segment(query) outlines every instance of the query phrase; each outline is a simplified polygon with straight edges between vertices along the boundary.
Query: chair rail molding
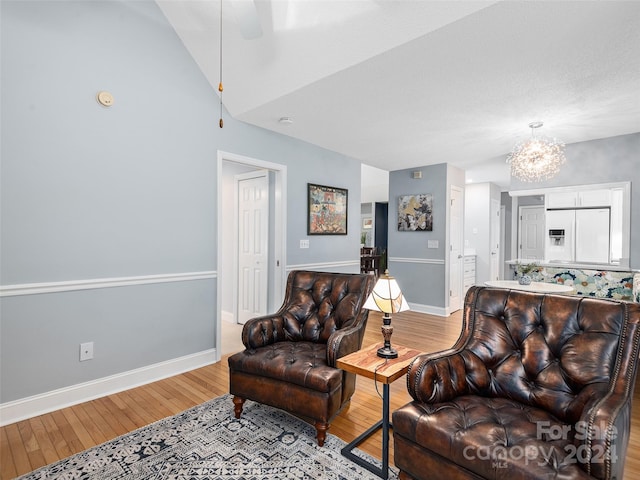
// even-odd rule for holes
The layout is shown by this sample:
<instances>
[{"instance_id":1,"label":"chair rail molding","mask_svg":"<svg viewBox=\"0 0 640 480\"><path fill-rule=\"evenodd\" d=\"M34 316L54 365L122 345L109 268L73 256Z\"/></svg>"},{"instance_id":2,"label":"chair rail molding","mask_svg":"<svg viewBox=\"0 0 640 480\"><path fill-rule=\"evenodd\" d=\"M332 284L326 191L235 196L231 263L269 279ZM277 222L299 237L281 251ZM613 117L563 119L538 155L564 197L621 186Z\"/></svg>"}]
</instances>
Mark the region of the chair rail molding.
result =
<instances>
[{"instance_id":1,"label":"chair rail molding","mask_svg":"<svg viewBox=\"0 0 640 480\"><path fill-rule=\"evenodd\" d=\"M320 271L324 269L331 269L341 267L352 267L357 268L359 273L360 264L358 260L344 260L346 261L323 262L315 263L301 264L287 265L285 269L288 272L295 270L307 270Z\"/></svg>"},{"instance_id":2,"label":"chair rail molding","mask_svg":"<svg viewBox=\"0 0 640 480\"><path fill-rule=\"evenodd\" d=\"M393 257L389 257L389 262L408 263L421 264L425 264L444 265L446 260L442 259L438 259L418 258Z\"/></svg>"},{"instance_id":3,"label":"chair rail molding","mask_svg":"<svg viewBox=\"0 0 640 480\"><path fill-rule=\"evenodd\" d=\"M0 297L4 297L73 291L141 285L164 283L213 279L217 277L217 271L201 271L193 272L173 273L122 277L90 279L50 282L20 284L6 285L0 286Z\"/></svg>"}]
</instances>

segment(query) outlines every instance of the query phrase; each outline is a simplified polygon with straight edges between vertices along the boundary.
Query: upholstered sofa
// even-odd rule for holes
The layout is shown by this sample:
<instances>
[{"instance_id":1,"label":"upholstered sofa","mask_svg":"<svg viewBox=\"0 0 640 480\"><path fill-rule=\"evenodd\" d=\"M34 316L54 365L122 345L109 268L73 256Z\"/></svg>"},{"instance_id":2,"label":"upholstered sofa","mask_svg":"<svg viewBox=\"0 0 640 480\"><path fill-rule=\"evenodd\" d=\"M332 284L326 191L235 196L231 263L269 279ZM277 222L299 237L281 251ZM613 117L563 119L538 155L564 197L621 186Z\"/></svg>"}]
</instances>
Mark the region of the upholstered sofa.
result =
<instances>
[{"instance_id":1,"label":"upholstered sofa","mask_svg":"<svg viewBox=\"0 0 640 480\"><path fill-rule=\"evenodd\" d=\"M414 401L393 412L394 459L403 479L622 479L625 456L629 440L631 407L638 360L640 336L640 305L636 303L575 296L544 294L477 286L470 289L465 298L462 334L450 350L418 356L411 364L407 377L407 387Z\"/></svg>"}]
</instances>

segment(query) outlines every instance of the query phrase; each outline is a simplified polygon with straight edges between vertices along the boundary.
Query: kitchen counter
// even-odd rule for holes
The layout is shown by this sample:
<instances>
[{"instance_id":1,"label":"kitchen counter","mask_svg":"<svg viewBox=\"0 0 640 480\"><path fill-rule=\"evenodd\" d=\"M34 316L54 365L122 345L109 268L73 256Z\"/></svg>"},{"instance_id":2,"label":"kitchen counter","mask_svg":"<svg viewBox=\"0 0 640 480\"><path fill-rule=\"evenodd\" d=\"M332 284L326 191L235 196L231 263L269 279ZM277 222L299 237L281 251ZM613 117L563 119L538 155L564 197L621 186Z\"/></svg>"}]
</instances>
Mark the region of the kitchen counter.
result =
<instances>
[{"instance_id":1,"label":"kitchen counter","mask_svg":"<svg viewBox=\"0 0 640 480\"><path fill-rule=\"evenodd\" d=\"M574 288L577 295L619 299L640 302L640 270L601 264L581 264L565 262L538 262L528 259L526 260L513 260L507 261L515 275L516 263L526 264L535 263L540 267L529 274L534 281L563 284Z\"/></svg>"},{"instance_id":2,"label":"kitchen counter","mask_svg":"<svg viewBox=\"0 0 640 480\"><path fill-rule=\"evenodd\" d=\"M515 289L540 293L567 293L575 291L573 287L561 284L544 282L532 282L526 285L522 285L518 281L512 280L496 280L492 281L485 281L486 286L502 288Z\"/></svg>"},{"instance_id":3,"label":"kitchen counter","mask_svg":"<svg viewBox=\"0 0 640 480\"><path fill-rule=\"evenodd\" d=\"M633 269L626 267L615 265L586 263L586 264L566 262L557 262L549 261L549 262L537 260L525 259L513 259L504 262L511 266L515 266L517 263L524 264L535 263L541 267L550 267L567 269L586 270L621 272L627 272L640 273L640 269Z\"/></svg>"}]
</instances>

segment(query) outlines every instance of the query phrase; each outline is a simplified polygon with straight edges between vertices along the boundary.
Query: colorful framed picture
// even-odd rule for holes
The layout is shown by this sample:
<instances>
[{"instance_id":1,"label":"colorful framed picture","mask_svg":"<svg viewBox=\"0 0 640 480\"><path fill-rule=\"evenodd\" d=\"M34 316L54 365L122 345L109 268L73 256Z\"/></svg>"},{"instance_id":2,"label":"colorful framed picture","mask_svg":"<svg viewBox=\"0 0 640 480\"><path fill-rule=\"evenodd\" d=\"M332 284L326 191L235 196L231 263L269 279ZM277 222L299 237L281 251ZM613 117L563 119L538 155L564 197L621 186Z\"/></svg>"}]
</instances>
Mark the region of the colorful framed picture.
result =
<instances>
[{"instance_id":1,"label":"colorful framed picture","mask_svg":"<svg viewBox=\"0 0 640 480\"><path fill-rule=\"evenodd\" d=\"M363 221L362 228L365 229L372 229L373 219L371 218L364 218Z\"/></svg>"},{"instance_id":2,"label":"colorful framed picture","mask_svg":"<svg viewBox=\"0 0 640 480\"><path fill-rule=\"evenodd\" d=\"M398 231L433 231L433 199L431 194L415 194L413 195L403 195L398 197Z\"/></svg>"},{"instance_id":3,"label":"colorful framed picture","mask_svg":"<svg viewBox=\"0 0 640 480\"><path fill-rule=\"evenodd\" d=\"M308 183L308 235L347 235L348 190L340 188L313 184Z\"/></svg>"}]
</instances>

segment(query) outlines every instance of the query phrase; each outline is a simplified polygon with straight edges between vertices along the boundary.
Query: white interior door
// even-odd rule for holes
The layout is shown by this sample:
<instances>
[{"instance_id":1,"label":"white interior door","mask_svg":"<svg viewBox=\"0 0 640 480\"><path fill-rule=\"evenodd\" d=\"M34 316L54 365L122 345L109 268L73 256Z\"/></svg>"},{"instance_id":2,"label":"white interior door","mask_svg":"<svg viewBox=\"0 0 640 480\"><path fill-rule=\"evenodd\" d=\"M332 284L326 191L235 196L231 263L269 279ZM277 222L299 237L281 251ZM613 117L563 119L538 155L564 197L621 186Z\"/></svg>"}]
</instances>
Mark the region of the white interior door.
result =
<instances>
[{"instance_id":1,"label":"white interior door","mask_svg":"<svg viewBox=\"0 0 640 480\"><path fill-rule=\"evenodd\" d=\"M449 307L451 312L456 311L463 307L464 264L463 259L464 225L464 209L463 190L455 186L451 186L450 201L451 205L450 212L450 242L449 280L450 286Z\"/></svg>"},{"instance_id":2,"label":"white interior door","mask_svg":"<svg viewBox=\"0 0 640 480\"><path fill-rule=\"evenodd\" d=\"M495 199L491 199L490 212L491 216L490 225L490 280L499 280L500 244L500 202Z\"/></svg>"},{"instance_id":3,"label":"white interior door","mask_svg":"<svg viewBox=\"0 0 640 480\"><path fill-rule=\"evenodd\" d=\"M524 206L520 207L519 218L519 241L518 258L532 260L543 260L545 257L544 253L545 239L545 211L544 206Z\"/></svg>"},{"instance_id":4,"label":"white interior door","mask_svg":"<svg viewBox=\"0 0 640 480\"><path fill-rule=\"evenodd\" d=\"M268 282L269 192L268 172L263 170L236 176L238 197L238 304L237 308L238 322L243 324L250 319L267 313Z\"/></svg>"}]
</instances>

